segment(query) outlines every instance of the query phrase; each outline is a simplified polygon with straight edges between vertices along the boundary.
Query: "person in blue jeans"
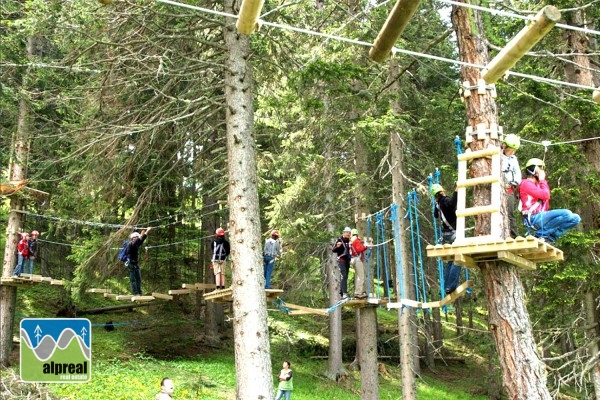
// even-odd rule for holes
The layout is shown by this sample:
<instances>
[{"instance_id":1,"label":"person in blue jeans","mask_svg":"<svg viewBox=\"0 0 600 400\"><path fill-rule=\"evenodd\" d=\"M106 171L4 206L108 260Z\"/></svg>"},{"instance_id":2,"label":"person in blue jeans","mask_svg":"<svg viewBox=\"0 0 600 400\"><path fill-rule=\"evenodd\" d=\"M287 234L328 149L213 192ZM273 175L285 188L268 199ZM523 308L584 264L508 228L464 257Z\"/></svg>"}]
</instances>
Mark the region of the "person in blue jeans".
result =
<instances>
[{"instance_id":1,"label":"person in blue jeans","mask_svg":"<svg viewBox=\"0 0 600 400\"><path fill-rule=\"evenodd\" d=\"M265 289L271 289L271 281L272 273L274 269L276 261L281 255L281 243L279 239L279 234L278 230L272 230L270 237L266 240L263 253L264 274L265 282Z\"/></svg>"},{"instance_id":2,"label":"person in blue jeans","mask_svg":"<svg viewBox=\"0 0 600 400\"><path fill-rule=\"evenodd\" d=\"M446 195L443 187L438 184L433 184L430 190L435 200L434 217L441 219L442 231L441 243L445 244L452 244L456 237L456 220L457 194L456 190L451 198ZM449 261L445 266L444 275L445 294L449 294L457 289L460 277L461 269L460 265L455 265L453 261Z\"/></svg>"},{"instance_id":3,"label":"person in blue jeans","mask_svg":"<svg viewBox=\"0 0 600 400\"><path fill-rule=\"evenodd\" d=\"M293 389L293 373L291 369L291 363L288 361L283 361L283 368L280 372L278 377L279 383L278 387L278 391L276 395L275 400L281 400L283 397L286 400L290 400Z\"/></svg>"},{"instance_id":4,"label":"person in blue jeans","mask_svg":"<svg viewBox=\"0 0 600 400\"><path fill-rule=\"evenodd\" d=\"M544 162L537 158L533 158L527 161L525 170L527 178L523 180L519 186L520 202L519 209L521 210L526 226L534 231L534 236L552 244L567 231L579 224L581 220L580 216L566 209L560 209L550 210L550 190L544 169Z\"/></svg>"},{"instance_id":5,"label":"person in blue jeans","mask_svg":"<svg viewBox=\"0 0 600 400\"><path fill-rule=\"evenodd\" d=\"M149 227L144 231L142 233L134 232L130 235L130 241L127 247L127 254L128 258L126 265L129 270L130 283L133 296L134 295L142 295L141 286L141 274L139 264L139 249L146 239L148 232L152 229Z\"/></svg>"},{"instance_id":6,"label":"person in blue jeans","mask_svg":"<svg viewBox=\"0 0 600 400\"><path fill-rule=\"evenodd\" d=\"M28 261L29 252L28 237L28 232L24 232L19 235L21 235L21 239L17 245L17 264L14 269L12 273L12 277L20 277L22 272L25 265Z\"/></svg>"}]
</instances>

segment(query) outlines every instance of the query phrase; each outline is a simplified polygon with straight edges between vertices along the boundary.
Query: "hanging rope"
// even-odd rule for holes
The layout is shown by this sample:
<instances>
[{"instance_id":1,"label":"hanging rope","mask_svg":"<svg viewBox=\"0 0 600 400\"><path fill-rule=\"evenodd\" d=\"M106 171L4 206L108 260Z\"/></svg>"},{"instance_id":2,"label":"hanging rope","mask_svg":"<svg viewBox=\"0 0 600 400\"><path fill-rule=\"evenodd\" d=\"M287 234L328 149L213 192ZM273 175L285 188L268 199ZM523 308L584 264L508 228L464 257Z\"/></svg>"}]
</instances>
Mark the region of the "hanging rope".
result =
<instances>
[{"instance_id":1,"label":"hanging rope","mask_svg":"<svg viewBox=\"0 0 600 400\"><path fill-rule=\"evenodd\" d=\"M421 286L423 301L427 302L426 280L425 277L424 266L422 252L420 229L418 217L418 208L417 204L419 200L417 194L416 190L413 189L408 196L412 200L410 205L412 206L411 229L416 234L414 234L417 250L417 258L420 282Z\"/></svg>"},{"instance_id":2,"label":"hanging rope","mask_svg":"<svg viewBox=\"0 0 600 400\"><path fill-rule=\"evenodd\" d=\"M402 258L402 245L400 235L400 226L398 212L398 204L393 204L391 208L391 215L390 219L392 223L394 241L394 245L396 266L396 274L398 282L399 290L400 292L398 298L402 299L406 298L405 282L403 273Z\"/></svg>"},{"instance_id":3,"label":"hanging rope","mask_svg":"<svg viewBox=\"0 0 600 400\"><path fill-rule=\"evenodd\" d=\"M434 239L437 245L440 241L441 235L441 226L438 226L437 222L437 218L435 218L435 208L436 208L434 195L430 194L431 204L431 211L433 219ZM437 266L439 278L440 288L440 298L444 298L445 296L444 264L440 257L437 257ZM433 177L430 173L429 178L429 191L431 194L431 188L433 185ZM435 172L436 176L436 183L439 184L439 179L440 173L437 167ZM444 312L446 312L446 308L444 305Z\"/></svg>"},{"instance_id":4,"label":"hanging rope","mask_svg":"<svg viewBox=\"0 0 600 400\"><path fill-rule=\"evenodd\" d=\"M287 307L285 301L279 297L276 297L278 298L274 300L273 303L277 308L286 313L290 313L291 311L291 309Z\"/></svg>"},{"instance_id":5,"label":"hanging rope","mask_svg":"<svg viewBox=\"0 0 600 400\"><path fill-rule=\"evenodd\" d=\"M390 279L389 270L389 262L387 252L387 243L385 234L384 221L384 216L383 212L378 212L376 218L376 223L378 235L378 239L382 239L377 243L382 243L381 250L381 254L383 258L383 271L378 265L378 281L382 282L382 286L384 293L388 293L388 297L391 297L389 283ZM382 278L382 271L384 276ZM379 252L379 247L377 247L377 248Z\"/></svg>"}]
</instances>

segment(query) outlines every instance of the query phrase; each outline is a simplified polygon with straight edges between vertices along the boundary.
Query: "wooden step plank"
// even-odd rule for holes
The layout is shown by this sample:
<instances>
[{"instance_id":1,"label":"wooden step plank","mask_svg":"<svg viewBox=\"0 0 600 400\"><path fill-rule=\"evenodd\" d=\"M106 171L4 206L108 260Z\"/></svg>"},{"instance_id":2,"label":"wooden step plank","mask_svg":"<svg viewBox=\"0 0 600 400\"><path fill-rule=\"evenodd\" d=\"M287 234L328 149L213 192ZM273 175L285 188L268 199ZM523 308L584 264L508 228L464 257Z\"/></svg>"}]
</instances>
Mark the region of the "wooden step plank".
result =
<instances>
[{"instance_id":1,"label":"wooden step plank","mask_svg":"<svg viewBox=\"0 0 600 400\"><path fill-rule=\"evenodd\" d=\"M108 289L95 288L91 288L86 290L87 293L110 293L110 290Z\"/></svg>"},{"instance_id":2,"label":"wooden step plank","mask_svg":"<svg viewBox=\"0 0 600 400\"><path fill-rule=\"evenodd\" d=\"M484 206L479 206L462 209L456 209L456 217L465 217L479 215L495 213L499 213L501 211L497 205L486 205Z\"/></svg>"},{"instance_id":3,"label":"wooden step plank","mask_svg":"<svg viewBox=\"0 0 600 400\"><path fill-rule=\"evenodd\" d=\"M536 263L528 260L522 257L518 256L511 252L507 251L498 251L498 259L520 267L530 270L536 270Z\"/></svg>"},{"instance_id":4,"label":"wooden step plank","mask_svg":"<svg viewBox=\"0 0 600 400\"><path fill-rule=\"evenodd\" d=\"M289 303L285 303L283 306L294 310L305 311L303 312L308 313L316 315L321 315L325 316L328 315L327 310L325 309L317 309L303 306Z\"/></svg>"},{"instance_id":5,"label":"wooden step plank","mask_svg":"<svg viewBox=\"0 0 600 400\"><path fill-rule=\"evenodd\" d=\"M117 294L111 293L104 293L104 298L118 299L116 298L120 295Z\"/></svg>"},{"instance_id":6,"label":"wooden step plank","mask_svg":"<svg viewBox=\"0 0 600 400\"><path fill-rule=\"evenodd\" d=\"M464 295L467 291L467 289L473 285L473 280L470 280L466 281L457 287L453 292L449 294L440 301L440 307L453 303L454 301Z\"/></svg>"},{"instance_id":7,"label":"wooden step plank","mask_svg":"<svg viewBox=\"0 0 600 400\"><path fill-rule=\"evenodd\" d=\"M500 148L495 146L486 149L474 151L470 151L457 155L458 161L467 161L475 159L480 158L490 157L494 155L500 154Z\"/></svg>"},{"instance_id":8,"label":"wooden step plank","mask_svg":"<svg viewBox=\"0 0 600 400\"><path fill-rule=\"evenodd\" d=\"M168 293L170 295L180 295L189 294L193 292L193 290L191 289L171 289L173 290L169 290Z\"/></svg>"},{"instance_id":9,"label":"wooden step plank","mask_svg":"<svg viewBox=\"0 0 600 400\"><path fill-rule=\"evenodd\" d=\"M132 296L131 299L132 302L145 302L154 300L156 299L152 296L146 296L138 295L136 296Z\"/></svg>"},{"instance_id":10,"label":"wooden step plank","mask_svg":"<svg viewBox=\"0 0 600 400\"><path fill-rule=\"evenodd\" d=\"M131 301L133 295L117 295L116 298L116 300L123 301Z\"/></svg>"},{"instance_id":11,"label":"wooden step plank","mask_svg":"<svg viewBox=\"0 0 600 400\"><path fill-rule=\"evenodd\" d=\"M496 176L488 175L490 176L485 176L473 178L470 178L462 180L458 180L456 183L456 187L459 188L473 187L473 186L489 184L500 182L500 177Z\"/></svg>"},{"instance_id":12,"label":"wooden step plank","mask_svg":"<svg viewBox=\"0 0 600 400\"><path fill-rule=\"evenodd\" d=\"M173 300L173 296L171 295L154 292L152 292L152 297L156 298L157 299L169 300Z\"/></svg>"},{"instance_id":13,"label":"wooden step plank","mask_svg":"<svg viewBox=\"0 0 600 400\"><path fill-rule=\"evenodd\" d=\"M183 289L197 290L200 291L210 289L215 289L217 285L213 284L203 283L187 284L185 283L181 285Z\"/></svg>"}]
</instances>

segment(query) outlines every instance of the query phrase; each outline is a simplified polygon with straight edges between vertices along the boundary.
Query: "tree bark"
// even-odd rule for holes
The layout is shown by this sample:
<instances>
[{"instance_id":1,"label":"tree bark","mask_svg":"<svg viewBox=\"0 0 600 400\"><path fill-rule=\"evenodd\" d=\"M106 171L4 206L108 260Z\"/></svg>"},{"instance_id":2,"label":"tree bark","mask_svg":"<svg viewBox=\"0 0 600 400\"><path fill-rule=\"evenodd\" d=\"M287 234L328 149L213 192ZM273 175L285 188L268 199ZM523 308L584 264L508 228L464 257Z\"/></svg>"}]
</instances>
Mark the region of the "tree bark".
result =
<instances>
[{"instance_id":1,"label":"tree bark","mask_svg":"<svg viewBox=\"0 0 600 400\"><path fill-rule=\"evenodd\" d=\"M551 399L546 383L545 367L539 356L533 337L529 315L525 307L524 290L518 277L516 267L504 262L486 262L481 265L482 279L486 290L491 330L495 341L503 374L503 385L510 399ZM488 61L487 47L483 36L484 30L478 12L463 7L453 6L452 21L457 37L461 61L477 65L487 65ZM465 100L468 124L477 133L477 124L485 124L488 129L492 123L497 124L497 112L495 102L488 89L485 94L479 95L475 90ZM471 177L488 176L491 172L491 161L485 158L473 160L471 167ZM473 206L489 205L491 190L487 185L475 186L473 193ZM491 231L490 215L475 217L475 236L486 235ZM462 81L468 81L472 85L476 85L481 76L480 69L464 66L460 68ZM471 150L478 150L487 148L489 144L498 146L498 141L487 136L481 140L475 135L470 145ZM504 238L509 236L507 221L503 221ZM502 201L504 211L506 215L506 201Z\"/></svg>"},{"instance_id":2,"label":"tree bark","mask_svg":"<svg viewBox=\"0 0 600 400\"><path fill-rule=\"evenodd\" d=\"M262 253L256 158L253 121L253 81L251 67L248 62L250 52L249 37L237 33L234 19L226 19L224 38L228 50L225 77L227 148L229 179L229 201L230 220L228 226L231 245L233 312L233 324L236 370L236 387L237 399L273 399L273 385L269 335L267 321L266 299L264 292L264 278L261 257ZM224 12L236 14L237 4L235 0L225 0Z\"/></svg>"},{"instance_id":3,"label":"tree bark","mask_svg":"<svg viewBox=\"0 0 600 400\"><path fill-rule=\"evenodd\" d=\"M17 128L12 143L14 147L12 159L9 168L9 180L19 181L27 178L27 162L29 153L30 133L29 119L30 113L25 91L27 72L25 72L20 95ZM10 354L12 350L12 340L16 302L17 288L12 286L0 286L0 366L8 366ZM23 226L23 215L17 211L24 209L25 203L17 193L10 198L10 210L8 216L8 222L6 230L6 239L2 273L2 277L10 277L16 263L17 245L19 238L19 234ZM29 36L27 46L27 59L33 55L33 38Z\"/></svg>"},{"instance_id":4,"label":"tree bark","mask_svg":"<svg viewBox=\"0 0 600 400\"><path fill-rule=\"evenodd\" d=\"M416 382L415 377L420 374L420 367L418 353L418 340L416 312L413 308L406 307L398 310L398 322L399 332L402 385L402 397L406 400L416 399ZM402 134L409 127L403 127L391 133L390 146L392 169L392 187L393 203L400 205L406 203L404 181L402 175L403 167L404 143L402 139ZM398 276L396 284L396 292L399 299L401 295L401 284L405 291L405 296L411 299L415 299L414 280L413 272L409 265L407 251L402 251L401 259L402 271L402 277ZM400 93L400 83L397 78L399 67L397 60L390 60L390 80L394 80L391 89L396 93ZM404 218L399 218L400 232L400 242L395 245L401 245L403 249L408 249L408 238L404 235L406 231L404 226L405 222ZM402 111L401 103L394 101L389 105L396 115L401 115ZM403 215L405 211L399 211L399 215Z\"/></svg>"}]
</instances>

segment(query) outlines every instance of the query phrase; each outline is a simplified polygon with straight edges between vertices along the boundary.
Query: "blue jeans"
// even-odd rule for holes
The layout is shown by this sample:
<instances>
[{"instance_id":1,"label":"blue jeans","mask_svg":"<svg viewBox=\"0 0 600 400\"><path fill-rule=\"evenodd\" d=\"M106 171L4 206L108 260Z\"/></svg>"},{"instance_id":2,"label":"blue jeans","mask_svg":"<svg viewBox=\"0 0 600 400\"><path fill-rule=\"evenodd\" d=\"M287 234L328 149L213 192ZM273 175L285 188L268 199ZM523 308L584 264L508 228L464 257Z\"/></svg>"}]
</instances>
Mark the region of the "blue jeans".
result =
<instances>
[{"instance_id":1,"label":"blue jeans","mask_svg":"<svg viewBox=\"0 0 600 400\"><path fill-rule=\"evenodd\" d=\"M24 264L25 269L25 273L32 274L33 274L34 268L34 259L32 258L28 258L28 260L25 260L25 266Z\"/></svg>"},{"instance_id":2,"label":"blue jeans","mask_svg":"<svg viewBox=\"0 0 600 400\"><path fill-rule=\"evenodd\" d=\"M279 400L283 397L285 397L285 400L290 400L292 392L291 390L278 390L275 400Z\"/></svg>"},{"instance_id":3,"label":"blue jeans","mask_svg":"<svg viewBox=\"0 0 600 400\"><path fill-rule=\"evenodd\" d=\"M263 258L264 269L265 285L265 289L271 289L271 278L272 274L275 264L275 257L264 255Z\"/></svg>"},{"instance_id":4,"label":"blue jeans","mask_svg":"<svg viewBox=\"0 0 600 400\"><path fill-rule=\"evenodd\" d=\"M19 252L18 255L18 262L16 266L13 271L12 275L15 276L20 276L23 271L23 266L24 258Z\"/></svg>"},{"instance_id":5,"label":"blue jeans","mask_svg":"<svg viewBox=\"0 0 600 400\"><path fill-rule=\"evenodd\" d=\"M455 265L453 261L449 261L445 266L444 277L445 289L446 293L452 292L456 289L458 285L461 272L461 266Z\"/></svg>"},{"instance_id":6,"label":"blue jeans","mask_svg":"<svg viewBox=\"0 0 600 400\"><path fill-rule=\"evenodd\" d=\"M566 209L556 209L551 211L542 212L530 216L530 223L535 231L534 235L537 237L546 239L553 242L563 235L568 230L579 224L581 220L580 216Z\"/></svg>"},{"instance_id":7,"label":"blue jeans","mask_svg":"<svg viewBox=\"0 0 600 400\"><path fill-rule=\"evenodd\" d=\"M141 274L140 269L138 264L130 262L128 267L129 271L130 283L133 296L134 295L142 295L141 288Z\"/></svg>"}]
</instances>

